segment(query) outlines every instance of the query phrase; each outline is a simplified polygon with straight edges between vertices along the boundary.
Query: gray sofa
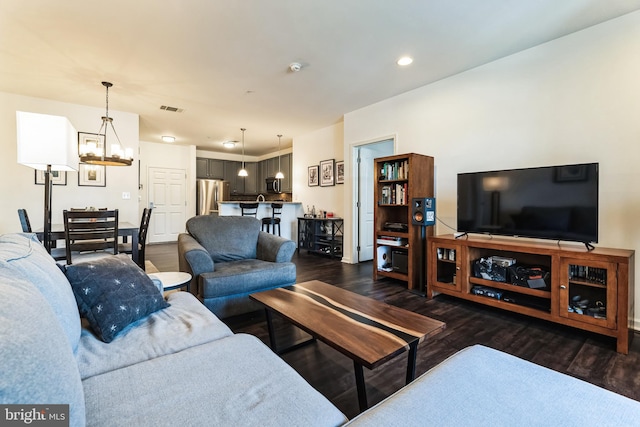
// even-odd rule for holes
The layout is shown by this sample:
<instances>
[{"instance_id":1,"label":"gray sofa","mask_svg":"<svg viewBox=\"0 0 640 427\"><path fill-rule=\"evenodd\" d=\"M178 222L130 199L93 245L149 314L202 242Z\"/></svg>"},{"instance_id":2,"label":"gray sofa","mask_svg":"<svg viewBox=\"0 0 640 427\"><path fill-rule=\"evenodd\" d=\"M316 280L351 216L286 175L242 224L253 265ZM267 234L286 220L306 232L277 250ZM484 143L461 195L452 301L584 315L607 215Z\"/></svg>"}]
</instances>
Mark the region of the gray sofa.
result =
<instances>
[{"instance_id":1,"label":"gray sofa","mask_svg":"<svg viewBox=\"0 0 640 427\"><path fill-rule=\"evenodd\" d=\"M221 318L258 310L262 307L249 299L248 295L255 292L293 284L296 280L296 269L291 260L296 248L293 241L261 231L261 222L257 218L246 216L218 216L204 215L190 218L186 224L187 233L180 234L178 240L179 266L180 270L191 274L193 278L190 289L215 315Z\"/></svg>"},{"instance_id":2,"label":"gray sofa","mask_svg":"<svg viewBox=\"0 0 640 427\"><path fill-rule=\"evenodd\" d=\"M69 404L69 425L74 426L231 426L336 426L340 425L385 426L458 426L463 425L486 426L514 425L613 426L637 425L640 415L640 403L584 382L485 347L475 346L462 350L421 376L412 383L350 421L330 402L313 388L257 338L243 334L235 334L188 292L175 292L167 296L168 306L139 319L120 331L110 343L104 343L80 318L72 285L33 235L12 234L0 236L0 356L4 364L0 374L0 404L18 404L26 410L35 405ZM89 280L78 289L87 293L93 283ZM6 413L1 411L0 424Z\"/></svg>"},{"instance_id":3,"label":"gray sofa","mask_svg":"<svg viewBox=\"0 0 640 427\"><path fill-rule=\"evenodd\" d=\"M67 277L46 252L33 234L7 234L0 237L0 355L3 365L0 375L0 404L38 405L69 404L70 426L165 426L300 425L337 426L347 421L344 415L258 339L249 335L235 334L188 292L175 292L167 296L168 306L134 322L124 329L109 343L102 342L80 317L75 297Z\"/></svg>"}]
</instances>

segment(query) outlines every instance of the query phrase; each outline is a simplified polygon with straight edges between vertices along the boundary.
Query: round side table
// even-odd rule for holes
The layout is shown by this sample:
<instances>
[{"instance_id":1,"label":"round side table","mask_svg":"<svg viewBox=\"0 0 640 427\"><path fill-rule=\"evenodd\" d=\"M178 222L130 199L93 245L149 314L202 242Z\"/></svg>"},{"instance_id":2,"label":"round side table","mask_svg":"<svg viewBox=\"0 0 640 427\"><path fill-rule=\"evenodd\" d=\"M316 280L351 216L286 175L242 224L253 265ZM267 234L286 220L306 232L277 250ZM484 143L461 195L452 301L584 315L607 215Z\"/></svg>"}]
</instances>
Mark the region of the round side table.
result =
<instances>
[{"instance_id":1,"label":"round side table","mask_svg":"<svg viewBox=\"0 0 640 427\"><path fill-rule=\"evenodd\" d=\"M191 274L184 272L158 272L149 274L150 277L160 280L163 286L163 290L167 291L181 288L186 287L187 292L191 291L190 290L190 282L192 278Z\"/></svg>"}]
</instances>

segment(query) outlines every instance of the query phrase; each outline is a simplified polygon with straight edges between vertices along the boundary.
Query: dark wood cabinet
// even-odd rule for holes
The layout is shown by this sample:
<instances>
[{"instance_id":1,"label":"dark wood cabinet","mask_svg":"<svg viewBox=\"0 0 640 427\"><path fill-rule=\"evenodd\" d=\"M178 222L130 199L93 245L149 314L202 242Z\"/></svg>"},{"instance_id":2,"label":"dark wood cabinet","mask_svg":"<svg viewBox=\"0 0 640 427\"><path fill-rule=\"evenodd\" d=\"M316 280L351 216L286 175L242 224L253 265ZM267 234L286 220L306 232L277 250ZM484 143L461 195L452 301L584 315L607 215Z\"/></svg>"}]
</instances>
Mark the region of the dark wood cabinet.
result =
<instances>
[{"instance_id":1,"label":"dark wood cabinet","mask_svg":"<svg viewBox=\"0 0 640 427\"><path fill-rule=\"evenodd\" d=\"M457 239L451 235L429 238L427 255L428 275L427 296L431 297L439 293L447 294L479 303L616 338L618 351L627 355L632 333L627 323L634 317L633 281L634 250L599 248L589 251L581 246L570 244L563 246L553 242L522 241L514 239L480 236L467 236ZM481 261L491 257L497 257L502 260L516 261L503 275L501 271L492 275L482 274ZM537 278L529 284L518 280L518 272L524 270L540 272L541 283Z\"/></svg>"},{"instance_id":2,"label":"dark wood cabinet","mask_svg":"<svg viewBox=\"0 0 640 427\"><path fill-rule=\"evenodd\" d=\"M197 178L208 179L224 179L224 162L223 160L204 158L196 158L196 174Z\"/></svg>"},{"instance_id":3,"label":"dark wood cabinet","mask_svg":"<svg viewBox=\"0 0 640 427\"><path fill-rule=\"evenodd\" d=\"M286 154L281 156L280 161L276 157L257 162L245 162L245 168L248 172L248 176L244 178L237 175L242 166L242 161L236 161L224 160L205 158L196 158L196 174L197 178L206 179L223 179L230 183L230 193L237 195L246 194L253 195L267 192L266 185L266 178L275 176L280 167L285 177L281 181L281 192L292 193L291 164L291 154Z\"/></svg>"}]
</instances>

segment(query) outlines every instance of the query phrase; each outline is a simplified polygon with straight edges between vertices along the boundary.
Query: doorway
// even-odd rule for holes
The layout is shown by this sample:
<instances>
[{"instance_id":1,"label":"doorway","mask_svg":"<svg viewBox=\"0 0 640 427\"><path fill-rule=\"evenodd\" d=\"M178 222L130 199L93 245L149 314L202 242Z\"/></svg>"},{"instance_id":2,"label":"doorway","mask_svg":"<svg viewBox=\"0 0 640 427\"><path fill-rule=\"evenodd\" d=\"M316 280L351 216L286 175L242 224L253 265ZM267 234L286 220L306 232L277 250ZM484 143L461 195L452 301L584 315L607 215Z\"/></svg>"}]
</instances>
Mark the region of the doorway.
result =
<instances>
[{"instance_id":1,"label":"doorway","mask_svg":"<svg viewBox=\"0 0 640 427\"><path fill-rule=\"evenodd\" d=\"M380 141L369 143L355 147L355 154L357 169L356 173L357 227L356 231L357 249L357 261L362 262L372 260L375 247L374 236L374 181L376 173L374 169L374 159L380 157L394 155L394 139L386 139Z\"/></svg>"}]
</instances>

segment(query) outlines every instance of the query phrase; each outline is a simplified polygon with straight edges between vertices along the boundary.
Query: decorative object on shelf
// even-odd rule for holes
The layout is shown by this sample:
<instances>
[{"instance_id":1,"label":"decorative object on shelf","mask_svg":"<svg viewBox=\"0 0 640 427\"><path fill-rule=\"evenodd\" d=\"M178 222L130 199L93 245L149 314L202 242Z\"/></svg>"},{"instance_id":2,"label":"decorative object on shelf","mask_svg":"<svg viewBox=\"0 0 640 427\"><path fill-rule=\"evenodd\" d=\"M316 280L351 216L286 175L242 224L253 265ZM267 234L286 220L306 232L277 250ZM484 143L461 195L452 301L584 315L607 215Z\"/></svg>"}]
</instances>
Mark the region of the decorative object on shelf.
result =
<instances>
[{"instance_id":1,"label":"decorative object on shelf","mask_svg":"<svg viewBox=\"0 0 640 427\"><path fill-rule=\"evenodd\" d=\"M17 146L17 162L35 169L44 171L44 211L43 220L44 224L43 239L47 252L51 253L51 235L52 171L75 171L78 166L77 155L75 149L76 130L66 117L16 111Z\"/></svg>"},{"instance_id":2,"label":"decorative object on shelf","mask_svg":"<svg viewBox=\"0 0 640 427\"><path fill-rule=\"evenodd\" d=\"M80 164L78 175L78 186L106 187L106 167L104 166L87 164Z\"/></svg>"},{"instance_id":3,"label":"decorative object on shelf","mask_svg":"<svg viewBox=\"0 0 640 427\"><path fill-rule=\"evenodd\" d=\"M103 81L102 84L106 89L106 114L102 118L102 123L98 132L91 137L87 137L82 140L78 134L78 152L81 163L106 166L131 166L133 158L133 150L130 148L124 148L119 139L113 123L113 118L109 117L108 100L108 89L114 85L109 82ZM116 139L117 143L108 148L107 141L107 134L110 127ZM106 154L109 150L110 155ZM87 136L92 134L83 134Z\"/></svg>"},{"instance_id":4,"label":"decorative object on shelf","mask_svg":"<svg viewBox=\"0 0 640 427\"><path fill-rule=\"evenodd\" d=\"M345 173L344 168L344 161L337 161L335 164L335 170L336 168L335 177L336 175L335 182L337 184L344 184Z\"/></svg>"},{"instance_id":5,"label":"decorative object on shelf","mask_svg":"<svg viewBox=\"0 0 640 427\"><path fill-rule=\"evenodd\" d=\"M243 177L247 177L248 173L245 167L244 142L244 134L246 130L246 128L241 128L242 134L242 167L239 171L237 176Z\"/></svg>"},{"instance_id":6,"label":"decorative object on shelf","mask_svg":"<svg viewBox=\"0 0 640 427\"><path fill-rule=\"evenodd\" d=\"M67 175L66 171L56 171L51 171L51 181L52 185L58 185L67 186ZM41 170L35 170L35 184L40 185L45 185L45 171Z\"/></svg>"},{"instance_id":7,"label":"decorative object on shelf","mask_svg":"<svg viewBox=\"0 0 640 427\"><path fill-rule=\"evenodd\" d=\"M313 166L309 166L308 169L308 186L312 187L313 186L318 186L319 184L319 168L318 164Z\"/></svg>"},{"instance_id":8,"label":"decorative object on shelf","mask_svg":"<svg viewBox=\"0 0 640 427\"><path fill-rule=\"evenodd\" d=\"M281 166L281 154L280 150L281 144L281 139L282 135L280 133L278 136L277 134L278 140L278 171L275 176L276 179L282 179L284 178L284 174L282 173Z\"/></svg>"},{"instance_id":9,"label":"decorative object on shelf","mask_svg":"<svg viewBox=\"0 0 640 427\"><path fill-rule=\"evenodd\" d=\"M320 186L331 186L335 185L334 175L335 163L334 158L329 160L324 160L320 162Z\"/></svg>"}]
</instances>

